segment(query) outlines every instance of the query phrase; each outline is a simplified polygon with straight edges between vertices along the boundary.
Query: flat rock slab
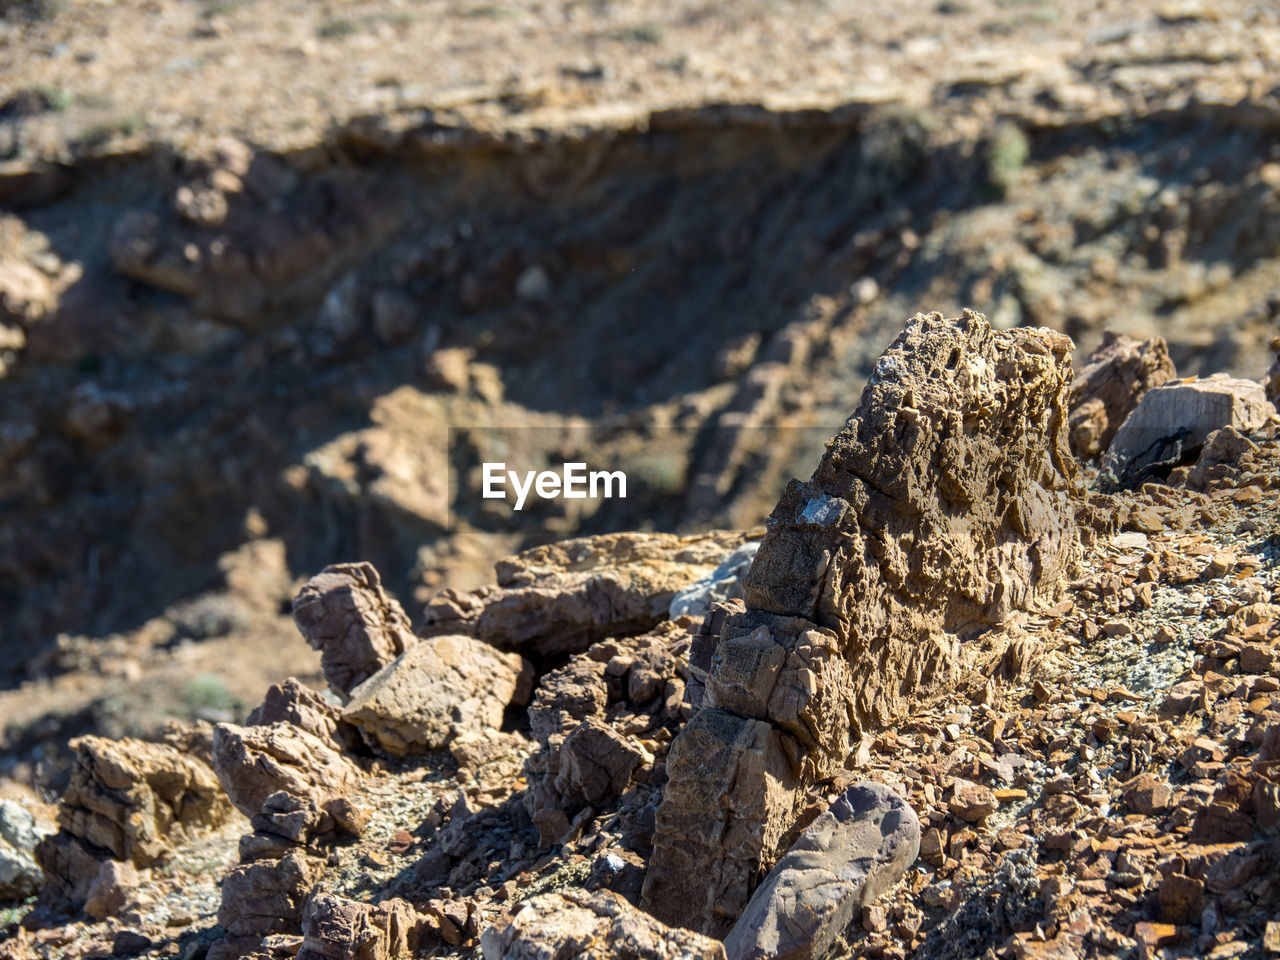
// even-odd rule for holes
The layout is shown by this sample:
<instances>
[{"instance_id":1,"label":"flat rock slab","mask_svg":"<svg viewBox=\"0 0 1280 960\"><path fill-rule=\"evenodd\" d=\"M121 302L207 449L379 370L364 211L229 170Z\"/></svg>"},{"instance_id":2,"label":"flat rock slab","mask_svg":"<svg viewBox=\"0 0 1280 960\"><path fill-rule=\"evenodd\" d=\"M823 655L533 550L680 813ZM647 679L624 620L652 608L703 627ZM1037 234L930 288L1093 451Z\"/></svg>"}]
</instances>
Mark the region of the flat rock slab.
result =
<instances>
[{"instance_id":1,"label":"flat rock slab","mask_svg":"<svg viewBox=\"0 0 1280 960\"><path fill-rule=\"evenodd\" d=\"M838 935L850 924L861 907L875 900L904 873L919 854L920 828L916 813L896 792L880 783L868 782L853 785L825 811L803 833L767 876L724 941L727 960L810 960L824 955Z\"/></svg>"},{"instance_id":2,"label":"flat rock slab","mask_svg":"<svg viewBox=\"0 0 1280 960\"><path fill-rule=\"evenodd\" d=\"M351 691L351 701L343 712L343 720L359 728L369 744L398 758L444 748L459 735L499 730L506 707L514 701L527 702L532 686L532 669L518 653L504 653L473 637L444 635L419 642Z\"/></svg>"},{"instance_id":3,"label":"flat rock slab","mask_svg":"<svg viewBox=\"0 0 1280 960\"><path fill-rule=\"evenodd\" d=\"M1130 486L1126 478L1138 482L1146 469L1160 462L1184 456L1203 445L1211 433L1230 426L1245 434L1261 428L1276 411L1259 382L1216 374L1207 378L1166 383L1147 392L1116 433L1102 467L1121 486Z\"/></svg>"}]
</instances>

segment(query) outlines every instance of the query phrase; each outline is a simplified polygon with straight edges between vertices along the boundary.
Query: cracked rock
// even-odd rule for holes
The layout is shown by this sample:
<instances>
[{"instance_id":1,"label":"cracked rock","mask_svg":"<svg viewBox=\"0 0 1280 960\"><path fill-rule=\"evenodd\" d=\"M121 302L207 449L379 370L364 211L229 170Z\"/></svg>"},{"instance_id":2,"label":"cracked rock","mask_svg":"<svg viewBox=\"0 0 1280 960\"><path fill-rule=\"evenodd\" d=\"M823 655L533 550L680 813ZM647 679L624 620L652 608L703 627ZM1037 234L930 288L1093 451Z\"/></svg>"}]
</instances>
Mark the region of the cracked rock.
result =
<instances>
[{"instance_id":1,"label":"cracked rock","mask_svg":"<svg viewBox=\"0 0 1280 960\"><path fill-rule=\"evenodd\" d=\"M359 728L368 743L396 757L440 750L459 737L499 730L507 705L527 703L533 679L532 667L517 653L504 653L472 637L446 634L420 642L351 691L351 700L342 714L345 721Z\"/></svg>"},{"instance_id":2,"label":"cracked rock","mask_svg":"<svg viewBox=\"0 0 1280 960\"><path fill-rule=\"evenodd\" d=\"M1084 368L1075 379L1070 392L1069 437L1072 451L1082 460L1093 460L1108 449L1116 432L1147 391L1175 378L1176 371L1164 339L1158 336L1143 342L1107 330L1100 345L1090 355Z\"/></svg>"},{"instance_id":3,"label":"cracked rock","mask_svg":"<svg viewBox=\"0 0 1280 960\"><path fill-rule=\"evenodd\" d=\"M167 745L127 739L115 741L97 737L83 737L70 742L77 755L69 784L58 806L59 832L42 840L36 847L36 859L47 877L46 893L75 905L82 905L102 862L112 859L143 867L166 861L175 846L220 825L230 815L230 807L210 766Z\"/></svg>"},{"instance_id":4,"label":"cracked rock","mask_svg":"<svg viewBox=\"0 0 1280 960\"><path fill-rule=\"evenodd\" d=\"M355 687L402 654L416 642L409 620L398 602L384 591L377 570L369 563L331 565L305 583L293 602L293 619L309 645L321 653L325 677L334 690L345 696Z\"/></svg>"},{"instance_id":5,"label":"cracked rock","mask_svg":"<svg viewBox=\"0 0 1280 960\"><path fill-rule=\"evenodd\" d=\"M534 548L501 560L496 566L498 584L466 595L446 590L427 604L423 635L466 633L499 647L541 656L579 652L600 639L645 632L667 618L675 594L716 570L728 554L743 544L746 535L735 532L715 532L686 538L667 534L625 533L580 538Z\"/></svg>"},{"instance_id":6,"label":"cracked rock","mask_svg":"<svg viewBox=\"0 0 1280 960\"><path fill-rule=\"evenodd\" d=\"M853 921L863 906L872 902L899 879L919 854L920 828L916 814L905 800L883 784L867 782L851 786L801 834L759 887L723 943L728 960L809 960L824 956L839 934Z\"/></svg>"},{"instance_id":7,"label":"cracked rock","mask_svg":"<svg viewBox=\"0 0 1280 960\"><path fill-rule=\"evenodd\" d=\"M776 507L744 587L746 610L725 619L699 709L672 743L643 904L663 921L723 936L748 902L752 879L776 857L779 842L798 816L803 788L846 768L863 734L884 729L916 697L940 687L1016 673L1031 659L1030 641L1000 627L1014 614L1053 603L1081 552L1072 503L1078 489L1076 462L1066 445L1066 397L1071 378L1070 339L1048 330L993 331L983 316L969 311L957 319L918 315L879 360L859 405L808 482L792 482Z\"/></svg>"},{"instance_id":8,"label":"cracked rock","mask_svg":"<svg viewBox=\"0 0 1280 960\"><path fill-rule=\"evenodd\" d=\"M417 951L434 927L427 917L419 913L406 901L395 898L375 904L357 902L330 893L317 893L310 898L302 912L301 925L303 939L295 960L407 960L418 955Z\"/></svg>"},{"instance_id":9,"label":"cracked rock","mask_svg":"<svg viewBox=\"0 0 1280 960\"><path fill-rule=\"evenodd\" d=\"M1225 427L1232 427L1244 434L1259 430L1277 410L1266 397L1262 385L1255 381L1233 378L1224 374L1215 374L1206 378L1167 383L1149 391L1118 430L1103 462L1103 470L1119 487L1131 486L1142 479L1148 470L1159 464L1186 458L1198 451L1210 434Z\"/></svg>"}]
</instances>

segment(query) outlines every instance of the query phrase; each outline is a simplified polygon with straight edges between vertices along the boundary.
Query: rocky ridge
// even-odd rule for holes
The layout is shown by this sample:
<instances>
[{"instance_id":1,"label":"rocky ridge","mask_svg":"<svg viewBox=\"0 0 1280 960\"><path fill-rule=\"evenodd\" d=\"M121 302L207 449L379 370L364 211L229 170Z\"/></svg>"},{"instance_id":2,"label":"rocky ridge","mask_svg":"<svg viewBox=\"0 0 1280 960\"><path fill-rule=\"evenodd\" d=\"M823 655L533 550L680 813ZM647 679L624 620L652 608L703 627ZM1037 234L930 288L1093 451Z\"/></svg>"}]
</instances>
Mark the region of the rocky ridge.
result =
<instances>
[{"instance_id":1,"label":"rocky ridge","mask_svg":"<svg viewBox=\"0 0 1280 960\"><path fill-rule=\"evenodd\" d=\"M0 944L0 956L403 957L548 955L749 957L778 950L767 930L787 930L797 957L1262 956L1280 938L1273 882L1280 754L1280 415L1248 422L1246 404L1204 405L1204 440L1138 488L1105 494L1068 449L1069 343L1049 331L993 332L980 314L917 316L880 363L856 413L809 481L785 491L740 591L723 583L741 534L623 539L659 576L640 576L619 558L616 536L517 555L499 568L507 584L478 595L530 590L513 571L536 570L533 599L519 593L520 610L545 605L552 626L495 645L480 635L431 631L402 649L364 641L403 616L390 603L349 602L353 580L321 573L298 596L347 620L323 633L341 649L353 636L377 678L419 672L427 709L387 697L378 708L423 737L361 738L352 714L364 710L361 686L326 694L292 681L274 687L246 724L174 730L162 744L87 739L60 810L58 830L35 853L46 876L41 904ZM672 807L691 825L689 743L706 743L701 758L739 771L739 809L705 861L728 865L691 876L672 853ZM663 923L669 886L729 883L732 897L688 897L681 923L728 935L723 941ZM667 617L675 596L720 593L702 622ZM449 662L454 709L436 686L441 652L484 646L491 660L459 655ZM930 577L927 559L963 557L986 577ZM604 621L581 572L606 577L617 620ZM811 928L790 915L783 890L808 891ZM757 620L799 638L773 659ZM567 660L548 663L550 633L573 638ZM964 377L974 403L960 407L940 401ZM524 670L537 671L530 700L519 692ZM705 777L706 790L723 794L723 781Z\"/></svg>"}]
</instances>

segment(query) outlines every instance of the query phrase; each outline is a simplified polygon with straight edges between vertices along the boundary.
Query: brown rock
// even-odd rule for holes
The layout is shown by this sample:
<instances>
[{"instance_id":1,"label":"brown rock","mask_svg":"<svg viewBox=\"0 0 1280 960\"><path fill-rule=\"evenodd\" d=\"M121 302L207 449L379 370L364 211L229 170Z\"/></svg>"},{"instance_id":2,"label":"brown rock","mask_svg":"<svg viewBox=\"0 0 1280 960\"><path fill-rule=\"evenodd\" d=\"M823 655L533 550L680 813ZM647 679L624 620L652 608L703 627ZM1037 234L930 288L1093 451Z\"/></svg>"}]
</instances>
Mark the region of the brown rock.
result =
<instances>
[{"instance_id":1,"label":"brown rock","mask_svg":"<svg viewBox=\"0 0 1280 960\"><path fill-rule=\"evenodd\" d=\"M954 815L967 822L976 823L984 820L998 809L998 800L991 790L981 785L970 785L958 788L948 806Z\"/></svg>"},{"instance_id":2,"label":"brown rock","mask_svg":"<svg viewBox=\"0 0 1280 960\"><path fill-rule=\"evenodd\" d=\"M558 769L555 780L556 789L560 796L576 806L586 803L597 805L622 793L629 786L632 773L647 759L643 749L605 724L592 719L584 721L567 736L560 747Z\"/></svg>"},{"instance_id":3,"label":"brown rock","mask_svg":"<svg viewBox=\"0 0 1280 960\"><path fill-rule=\"evenodd\" d=\"M1001 623L1010 612L1053 602L1079 548L1072 504L1076 468L1064 435L1070 340L1047 331L1018 330L995 334L982 316L968 311L960 320L918 315L878 362L857 410L807 483L793 482L777 505L744 587L747 611L727 620L707 680L703 704L672 745L643 904L665 921L722 934L745 904L753 875L776 854L778 841L799 813L801 787L843 769L864 732L882 730L910 701L942 680L1019 670L1033 648L1030 640L991 630L979 644L965 640Z\"/></svg>"},{"instance_id":4,"label":"brown rock","mask_svg":"<svg viewBox=\"0 0 1280 960\"><path fill-rule=\"evenodd\" d=\"M484 960L545 960L549 958L590 957L594 960L725 960L724 949L719 942L687 930L670 928L608 891L591 893L571 888L555 893L544 894L519 902L482 935Z\"/></svg>"},{"instance_id":5,"label":"brown rock","mask_svg":"<svg viewBox=\"0 0 1280 960\"><path fill-rule=\"evenodd\" d=\"M908 869L920 850L920 826L915 812L892 788L869 782L852 785L833 805L817 817L769 873L726 938L723 945L728 960L807 960L824 956L865 905L875 900Z\"/></svg>"},{"instance_id":6,"label":"brown rock","mask_svg":"<svg viewBox=\"0 0 1280 960\"><path fill-rule=\"evenodd\" d=\"M316 893L307 902L300 919L303 939L295 960L408 960L419 955L417 951L428 939L436 925L403 900L395 898L374 904L361 903L328 893Z\"/></svg>"},{"instance_id":7,"label":"brown rock","mask_svg":"<svg viewBox=\"0 0 1280 960\"><path fill-rule=\"evenodd\" d=\"M447 591L427 604L423 635L466 633L504 649L514 649L534 655L551 655L580 651L602 638L642 633L665 619L676 592L713 573L731 552L746 541L744 533L716 532L692 537L637 533L613 534L569 540L525 551L500 561L496 567L498 584L463 597Z\"/></svg>"},{"instance_id":8,"label":"brown rock","mask_svg":"<svg viewBox=\"0 0 1280 960\"><path fill-rule=\"evenodd\" d=\"M1070 392L1068 426L1071 449L1081 459L1092 460L1107 450L1118 428L1137 405L1147 391L1177 376L1163 337L1155 337L1144 342L1106 330L1100 345L1089 357L1084 368L1075 379Z\"/></svg>"},{"instance_id":9,"label":"brown rock","mask_svg":"<svg viewBox=\"0 0 1280 960\"><path fill-rule=\"evenodd\" d=\"M270 933L296 931L304 904L318 877L318 871L301 850L291 850L280 859L243 862L233 867L222 882L222 898L218 913L218 923L233 937L264 936Z\"/></svg>"},{"instance_id":10,"label":"brown rock","mask_svg":"<svg viewBox=\"0 0 1280 960\"><path fill-rule=\"evenodd\" d=\"M97 873L89 884L83 908L86 915L95 920L104 920L121 912L125 906L130 895L140 883L139 875L132 864L110 860L102 863Z\"/></svg>"},{"instance_id":11,"label":"brown rock","mask_svg":"<svg viewBox=\"0 0 1280 960\"><path fill-rule=\"evenodd\" d=\"M269 798L278 793L297 799L299 806L291 812L312 818L294 839L325 832L351 822L349 797L360 785L364 775L334 744L285 721L264 726L242 727L231 724L218 724L214 732L214 767L227 795L236 808L248 816L259 814ZM284 812L282 801L276 800L272 812Z\"/></svg>"},{"instance_id":12,"label":"brown rock","mask_svg":"<svg viewBox=\"0 0 1280 960\"><path fill-rule=\"evenodd\" d=\"M403 653L416 642L409 620L397 601L383 590L376 569L368 563L330 565L306 583L292 602L294 620L309 645L322 652L322 663L326 679L334 690L344 695Z\"/></svg>"},{"instance_id":13,"label":"brown rock","mask_svg":"<svg viewBox=\"0 0 1280 960\"><path fill-rule=\"evenodd\" d=\"M83 737L70 742L77 758L58 810L59 833L44 839L36 848L36 859L47 876L46 893L80 905L101 869L100 862L109 858L139 866L148 866L168 860L174 846L194 838L224 822L231 811L212 769L200 759L184 755L169 745L130 740L115 741L97 737Z\"/></svg>"},{"instance_id":14,"label":"brown rock","mask_svg":"<svg viewBox=\"0 0 1280 960\"><path fill-rule=\"evenodd\" d=\"M250 713L247 719L247 726L267 726L277 723L286 723L296 726L320 739L349 748L358 743L358 733L341 719L341 709L295 678L291 677L283 682L269 687L262 703Z\"/></svg>"},{"instance_id":15,"label":"brown rock","mask_svg":"<svg viewBox=\"0 0 1280 960\"><path fill-rule=\"evenodd\" d=\"M1174 924L1184 924L1199 916L1204 896L1204 881L1178 873L1172 873L1165 878L1156 892L1162 920Z\"/></svg>"},{"instance_id":16,"label":"brown rock","mask_svg":"<svg viewBox=\"0 0 1280 960\"><path fill-rule=\"evenodd\" d=\"M351 700L341 715L346 722L358 727L369 744L397 758L442 749L457 737L495 731L501 727L505 709L513 702L527 702L532 681L533 670L518 653L506 653L468 636L445 635L420 642L350 691Z\"/></svg>"},{"instance_id":17,"label":"brown rock","mask_svg":"<svg viewBox=\"0 0 1280 960\"><path fill-rule=\"evenodd\" d=\"M1149 773L1143 773L1122 785L1122 795L1125 801L1135 812L1150 816L1163 812L1171 805L1172 789L1168 783Z\"/></svg>"}]
</instances>

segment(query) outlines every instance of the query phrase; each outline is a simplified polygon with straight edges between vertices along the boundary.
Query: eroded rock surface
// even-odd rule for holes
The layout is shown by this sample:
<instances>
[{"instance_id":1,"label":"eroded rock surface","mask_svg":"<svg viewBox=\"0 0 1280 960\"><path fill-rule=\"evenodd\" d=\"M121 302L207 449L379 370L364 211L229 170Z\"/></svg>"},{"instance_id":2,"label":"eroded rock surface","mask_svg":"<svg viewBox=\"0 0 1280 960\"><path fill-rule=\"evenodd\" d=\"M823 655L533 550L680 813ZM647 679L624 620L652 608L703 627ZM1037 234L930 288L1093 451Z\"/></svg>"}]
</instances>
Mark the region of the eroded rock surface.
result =
<instances>
[{"instance_id":1,"label":"eroded rock surface","mask_svg":"<svg viewBox=\"0 0 1280 960\"><path fill-rule=\"evenodd\" d=\"M792 482L776 507L744 588L747 611L727 618L709 670L701 707L672 744L644 899L645 906L666 922L723 936L747 903L753 877L776 856L779 842L794 819L801 788L844 769L863 733L883 728L917 693L999 673L1011 638L995 629L1011 615L1052 601L1080 551L1073 510L1076 468L1066 437L1071 340L1043 328L994 333L985 318L968 310L960 319L918 315L879 360L856 411L808 482Z\"/></svg>"},{"instance_id":2,"label":"eroded rock surface","mask_svg":"<svg viewBox=\"0 0 1280 960\"><path fill-rule=\"evenodd\" d=\"M362 779L361 770L333 744L288 722L278 722L263 726L240 727L232 724L219 724L214 731L214 765L227 796L240 812L251 817L258 815L269 798L281 794L296 798L341 821L347 819L345 804L350 793L357 789ZM309 827L311 833L321 832L323 828L318 820Z\"/></svg>"},{"instance_id":3,"label":"eroded rock surface","mask_svg":"<svg viewBox=\"0 0 1280 960\"><path fill-rule=\"evenodd\" d=\"M573 539L528 550L499 561L496 567L498 585L467 594L446 590L427 604L423 634L466 633L504 649L516 649L534 656L579 652L600 639L644 632L667 618L672 600L679 591L713 572L747 538L739 532L715 532L691 537L662 534L623 533Z\"/></svg>"},{"instance_id":4,"label":"eroded rock surface","mask_svg":"<svg viewBox=\"0 0 1280 960\"><path fill-rule=\"evenodd\" d=\"M1092 460L1107 450L1116 432L1147 391L1175 378L1176 371L1164 339L1158 336L1144 342L1107 330L1100 345L1090 355L1084 368L1075 379L1070 393L1069 438L1072 451L1081 459Z\"/></svg>"},{"instance_id":5,"label":"eroded rock surface","mask_svg":"<svg viewBox=\"0 0 1280 960\"><path fill-rule=\"evenodd\" d=\"M309 644L321 652L325 677L334 690L344 695L403 653L416 642L409 620L399 603L385 592L375 567L367 563L330 565L306 583L293 601L294 620Z\"/></svg>"},{"instance_id":6,"label":"eroded rock surface","mask_svg":"<svg viewBox=\"0 0 1280 960\"><path fill-rule=\"evenodd\" d=\"M501 727L505 709L513 702L527 703L533 679L532 669L518 653L504 653L485 643L465 635L443 635L420 642L350 692L352 699L342 714L345 721L359 728L370 744L396 757L442 749L457 737L496 731Z\"/></svg>"},{"instance_id":7,"label":"eroded rock surface","mask_svg":"<svg viewBox=\"0 0 1280 960\"><path fill-rule=\"evenodd\" d=\"M58 809L59 832L42 840L36 848L36 858L48 880L46 891L75 905L82 904L103 861L116 860L143 867L164 862L174 847L224 822L232 811L214 773L207 764L168 745L127 739L115 741L97 737L84 737L71 742L77 761Z\"/></svg>"},{"instance_id":8,"label":"eroded rock surface","mask_svg":"<svg viewBox=\"0 0 1280 960\"><path fill-rule=\"evenodd\" d=\"M667 623L640 637L603 641L542 678L529 709L531 732L541 747L525 764L527 787L523 795L524 807L539 830L544 847L558 842L580 817L606 807L620 796L654 781L661 764L640 739L673 735L685 713L683 705L689 643L687 620Z\"/></svg>"},{"instance_id":9,"label":"eroded rock surface","mask_svg":"<svg viewBox=\"0 0 1280 960\"><path fill-rule=\"evenodd\" d=\"M561 892L544 894L521 902L483 934L482 943L484 960L540 960L586 956L603 960L724 960L724 948L716 941L688 930L669 928L608 890L592 893L569 888Z\"/></svg>"},{"instance_id":10,"label":"eroded rock surface","mask_svg":"<svg viewBox=\"0 0 1280 960\"><path fill-rule=\"evenodd\" d=\"M416 951L434 925L403 899L393 899L374 904L362 903L331 894L318 893L310 898L302 914L301 925L304 938L296 956L298 960L407 960L418 955Z\"/></svg>"},{"instance_id":11,"label":"eroded rock surface","mask_svg":"<svg viewBox=\"0 0 1280 960\"><path fill-rule=\"evenodd\" d=\"M809 960L823 956L862 906L875 900L905 872L919 853L920 823L910 805L889 787L869 781L852 786L802 833L761 884L724 942L728 960Z\"/></svg>"}]
</instances>

